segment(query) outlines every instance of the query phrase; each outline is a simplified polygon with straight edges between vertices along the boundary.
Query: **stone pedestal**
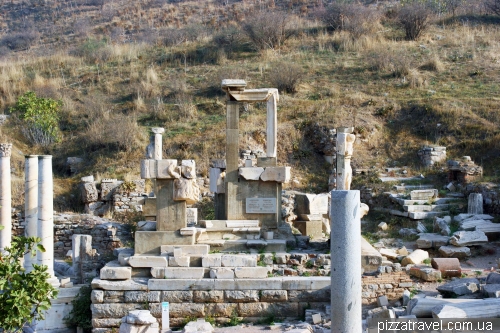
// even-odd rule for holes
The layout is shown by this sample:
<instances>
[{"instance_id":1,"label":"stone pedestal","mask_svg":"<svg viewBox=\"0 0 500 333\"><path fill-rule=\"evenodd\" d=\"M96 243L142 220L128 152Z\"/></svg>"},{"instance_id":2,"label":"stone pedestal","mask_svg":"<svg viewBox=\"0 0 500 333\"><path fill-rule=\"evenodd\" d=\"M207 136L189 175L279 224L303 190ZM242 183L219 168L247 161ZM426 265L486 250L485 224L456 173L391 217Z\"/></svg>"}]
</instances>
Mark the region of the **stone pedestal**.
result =
<instances>
[{"instance_id":1,"label":"stone pedestal","mask_svg":"<svg viewBox=\"0 0 500 333\"><path fill-rule=\"evenodd\" d=\"M470 193L468 199L468 214L483 214L483 197L481 193Z\"/></svg>"},{"instance_id":2,"label":"stone pedestal","mask_svg":"<svg viewBox=\"0 0 500 333\"><path fill-rule=\"evenodd\" d=\"M361 283L361 239L360 216L360 191L331 191L331 198L331 291L331 318L332 320L331 331L333 333L362 332Z\"/></svg>"},{"instance_id":3,"label":"stone pedestal","mask_svg":"<svg viewBox=\"0 0 500 333\"><path fill-rule=\"evenodd\" d=\"M157 213L156 219L157 223L157 231L175 231L187 227L186 218L186 201L174 201L174 179L156 179L157 195L156 203Z\"/></svg>"},{"instance_id":4,"label":"stone pedestal","mask_svg":"<svg viewBox=\"0 0 500 333\"><path fill-rule=\"evenodd\" d=\"M45 252L38 251L37 255L37 259L40 264L47 266L47 271L51 277L48 282L57 287L59 283L54 273L54 242L53 203L53 187L52 164L52 156L48 155L38 156L38 224L37 226L38 230L37 234L41 239L41 243L45 249Z\"/></svg>"},{"instance_id":5,"label":"stone pedestal","mask_svg":"<svg viewBox=\"0 0 500 333\"><path fill-rule=\"evenodd\" d=\"M38 237L38 159L38 155L27 155L25 158L25 227L25 237ZM33 264L38 264L36 256L29 254L25 255L24 267L28 273L33 269Z\"/></svg>"},{"instance_id":6,"label":"stone pedestal","mask_svg":"<svg viewBox=\"0 0 500 333\"><path fill-rule=\"evenodd\" d=\"M11 216L12 212L11 201L11 170L10 163L12 147L12 143L1 143L0 146L0 218L0 225L4 227L0 232L0 252L6 247L11 247L12 227Z\"/></svg>"}]
</instances>

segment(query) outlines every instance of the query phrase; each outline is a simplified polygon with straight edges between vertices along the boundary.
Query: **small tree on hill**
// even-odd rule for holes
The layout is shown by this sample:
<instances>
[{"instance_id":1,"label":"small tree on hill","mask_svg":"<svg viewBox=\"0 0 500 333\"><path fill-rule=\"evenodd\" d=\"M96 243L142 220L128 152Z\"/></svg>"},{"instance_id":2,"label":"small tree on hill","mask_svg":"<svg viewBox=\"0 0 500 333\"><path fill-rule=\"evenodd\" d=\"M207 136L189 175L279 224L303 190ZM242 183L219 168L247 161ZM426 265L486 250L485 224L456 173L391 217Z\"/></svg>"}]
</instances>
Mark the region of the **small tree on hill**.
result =
<instances>
[{"instance_id":1,"label":"small tree on hill","mask_svg":"<svg viewBox=\"0 0 500 333\"><path fill-rule=\"evenodd\" d=\"M267 12L259 12L248 18L243 26L243 30L247 35L253 45L259 50L270 49L279 50L287 39L292 36L294 32L291 28L291 17L283 12L273 12L269 11Z\"/></svg>"},{"instance_id":2,"label":"small tree on hill","mask_svg":"<svg viewBox=\"0 0 500 333\"><path fill-rule=\"evenodd\" d=\"M18 99L14 107L10 109L11 113L16 114L23 123L22 128L22 132L31 143L44 146L48 145L59 140L59 113L62 102L54 99L37 97L35 93L31 91L28 91Z\"/></svg>"},{"instance_id":3,"label":"small tree on hill","mask_svg":"<svg viewBox=\"0 0 500 333\"><path fill-rule=\"evenodd\" d=\"M404 29L405 31L405 35L407 40L417 40L423 32L427 29L431 16L431 12L425 4L417 2L413 2L403 6L400 10L398 14L398 20Z\"/></svg>"},{"instance_id":4,"label":"small tree on hill","mask_svg":"<svg viewBox=\"0 0 500 333\"><path fill-rule=\"evenodd\" d=\"M28 273L23 268L20 263L21 258L27 254L36 255L36 251L45 251L42 245L38 244L42 239L35 237L13 237L10 248L5 248L3 253L0 251L0 332L3 328L3 333L11 333L16 332L31 324L33 320L39 320L44 319L44 311L48 310L51 306L50 299L56 297L58 291L46 280L50 278L46 266L33 264L33 270Z\"/></svg>"}]
</instances>

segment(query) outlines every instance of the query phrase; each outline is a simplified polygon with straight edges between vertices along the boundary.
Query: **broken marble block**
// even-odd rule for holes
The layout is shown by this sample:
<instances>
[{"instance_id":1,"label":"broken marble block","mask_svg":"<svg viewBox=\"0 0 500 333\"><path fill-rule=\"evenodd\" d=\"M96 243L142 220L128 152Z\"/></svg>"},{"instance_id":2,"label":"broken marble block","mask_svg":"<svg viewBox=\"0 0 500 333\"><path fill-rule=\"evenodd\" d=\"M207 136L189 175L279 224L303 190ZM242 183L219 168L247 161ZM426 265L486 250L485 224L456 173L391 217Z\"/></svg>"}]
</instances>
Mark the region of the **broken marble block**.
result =
<instances>
[{"instance_id":1,"label":"broken marble block","mask_svg":"<svg viewBox=\"0 0 500 333\"><path fill-rule=\"evenodd\" d=\"M456 231L450 239L450 244L457 246L467 246L482 245L488 243L488 239L485 233L481 231Z\"/></svg>"},{"instance_id":2,"label":"broken marble block","mask_svg":"<svg viewBox=\"0 0 500 333\"><path fill-rule=\"evenodd\" d=\"M196 179L179 178L174 181L174 201L186 201L187 205L193 204L199 201L200 194L200 190L196 181Z\"/></svg>"},{"instance_id":3,"label":"broken marble block","mask_svg":"<svg viewBox=\"0 0 500 333\"><path fill-rule=\"evenodd\" d=\"M152 316L149 310L135 310L131 311L130 310L128 315L122 318L122 322L120 326L119 333L159 333L159 326L158 322L155 317Z\"/></svg>"},{"instance_id":4,"label":"broken marble block","mask_svg":"<svg viewBox=\"0 0 500 333\"><path fill-rule=\"evenodd\" d=\"M264 171L261 175L260 177L262 181L273 181L281 183L286 183L290 181L291 175L291 167L266 167Z\"/></svg>"},{"instance_id":5,"label":"broken marble block","mask_svg":"<svg viewBox=\"0 0 500 333\"><path fill-rule=\"evenodd\" d=\"M464 259L470 256L471 256L471 252L469 248L467 247L459 247L451 245L447 245L449 246L441 246L438 251L443 257L452 258Z\"/></svg>"},{"instance_id":6,"label":"broken marble block","mask_svg":"<svg viewBox=\"0 0 500 333\"><path fill-rule=\"evenodd\" d=\"M409 275L417 277L425 281L436 281L441 280L442 276L440 271L428 266L418 265L417 265L410 268Z\"/></svg>"},{"instance_id":7,"label":"broken marble block","mask_svg":"<svg viewBox=\"0 0 500 333\"><path fill-rule=\"evenodd\" d=\"M261 175L264 171L264 168L260 167L243 167L239 168L239 176L243 177L246 180L259 180Z\"/></svg>"},{"instance_id":8,"label":"broken marble block","mask_svg":"<svg viewBox=\"0 0 500 333\"><path fill-rule=\"evenodd\" d=\"M449 237L434 233L422 233L417 241L416 241L418 249L436 248L447 245L449 241Z\"/></svg>"},{"instance_id":9,"label":"broken marble block","mask_svg":"<svg viewBox=\"0 0 500 333\"><path fill-rule=\"evenodd\" d=\"M191 179L196 178L196 165L194 160L182 160L181 163L181 172L183 177L186 178Z\"/></svg>"},{"instance_id":10,"label":"broken marble block","mask_svg":"<svg viewBox=\"0 0 500 333\"><path fill-rule=\"evenodd\" d=\"M420 249L417 249L404 258L401 262L402 265L405 266L409 264L419 264L423 262L424 260L429 258L429 256L428 252Z\"/></svg>"},{"instance_id":11,"label":"broken marble block","mask_svg":"<svg viewBox=\"0 0 500 333\"><path fill-rule=\"evenodd\" d=\"M177 165L177 160L173 159L164 159L162 160L157 160L156 163L156 177L159 179L175 179L180 178L180 169Z\"/></svg>"},{"instance_id":12,"label":"broken marble block","mask_svg":"<svg viewBox=\"0 0 500 333\"><path fill-rule=\"evenodd\" d=\"M480 284L477 278L464 278L462 279L457 279L437 287L436 289L446 297L454 298L454 297L476 293L480 291Z\"/></svg>"}]
</instances>

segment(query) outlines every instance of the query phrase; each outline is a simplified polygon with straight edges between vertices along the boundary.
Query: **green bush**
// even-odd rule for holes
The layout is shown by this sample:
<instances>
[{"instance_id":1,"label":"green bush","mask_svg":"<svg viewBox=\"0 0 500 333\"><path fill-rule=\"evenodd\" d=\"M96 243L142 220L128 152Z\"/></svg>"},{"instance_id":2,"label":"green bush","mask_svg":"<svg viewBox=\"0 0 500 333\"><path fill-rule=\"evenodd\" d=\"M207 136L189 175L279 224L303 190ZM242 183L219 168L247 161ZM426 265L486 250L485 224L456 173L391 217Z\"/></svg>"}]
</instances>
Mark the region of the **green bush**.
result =
<instances>
[{"instance_id":1,"label":"green bush","mask_svg":"<svg viewBox=\"0 0 500 333\"><path fill-rule=\"evenodd\" d=\"M91 296L92 288L89 286L82 286L77 296L72 302L73 308L69 314L64 319L65 323L69 326L74 327L81 327L85 333L92 331L92 327Z\"/></svg>"},{"instance_id":2,"label":"green bush","mask_svg":"<svg viewBox=\"0 0 500 333\"><path fill-rule=\"evenodd\" d=\"M49 98L37 97L34 92L28 91L18 99L14 107L10 109L10 112L18 116L22 123L22 132L31 143L38 145L46 146L59 141L60 137L59 122L59 112L63 102Z\"/></svg>"},{"instance_id":3,"label":"green bush","mask_svg":"<svg viewBox=\"0 0 500 333\"><path fill-rule=\"evenodd\" d=\"M4 333L9 333L16 332L24 327L28 326L35 320L40 320L44 319L44 312L51 307L50 299L56 298L58 291L46 280L51 277L47 271L47 266L33 264L33 269L27 273L20 263L22 258L28 253L35 257L37 250L44 252L45 250L41 244L37 244L42 240L36 237L12 237L11 247L6 247L4 252L0 252L0 327Z\"/></svg>"}]
</instances>

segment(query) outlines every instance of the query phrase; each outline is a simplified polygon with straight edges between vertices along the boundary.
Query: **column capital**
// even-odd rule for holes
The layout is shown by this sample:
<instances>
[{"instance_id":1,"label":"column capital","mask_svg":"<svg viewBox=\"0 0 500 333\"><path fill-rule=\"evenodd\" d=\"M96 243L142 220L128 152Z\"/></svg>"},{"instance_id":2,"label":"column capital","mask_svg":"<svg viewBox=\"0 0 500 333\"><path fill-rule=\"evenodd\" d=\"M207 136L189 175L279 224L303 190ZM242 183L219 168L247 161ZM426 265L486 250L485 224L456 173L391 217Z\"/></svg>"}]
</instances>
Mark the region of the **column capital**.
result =
<instances>
[{"instance_id":1,"label":"column capital","mask_svg":"<svg viewBox=\"0 0 500 333\"><path fill-rule=\"evenodd\" d=\"M161 134L165 132L165 129L160 127L155 127L151 128L151 131L155 134Z\"/></svg>"},{"instance_id":2,"label":"column capital","mask_svg":"<svg viewBox=\"0 0 500 333\"><path fill-rule=\"evenodd\" d=\"M12 149L12 143L0 143L0 157L11 157Z\"/></svg>"}]
</instances>

